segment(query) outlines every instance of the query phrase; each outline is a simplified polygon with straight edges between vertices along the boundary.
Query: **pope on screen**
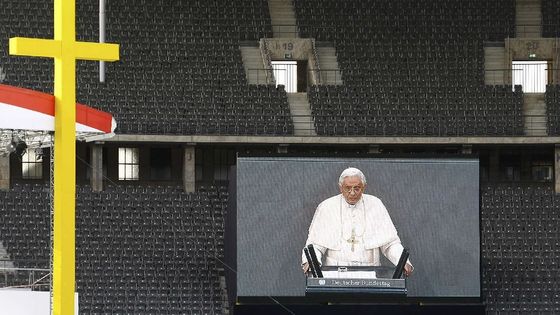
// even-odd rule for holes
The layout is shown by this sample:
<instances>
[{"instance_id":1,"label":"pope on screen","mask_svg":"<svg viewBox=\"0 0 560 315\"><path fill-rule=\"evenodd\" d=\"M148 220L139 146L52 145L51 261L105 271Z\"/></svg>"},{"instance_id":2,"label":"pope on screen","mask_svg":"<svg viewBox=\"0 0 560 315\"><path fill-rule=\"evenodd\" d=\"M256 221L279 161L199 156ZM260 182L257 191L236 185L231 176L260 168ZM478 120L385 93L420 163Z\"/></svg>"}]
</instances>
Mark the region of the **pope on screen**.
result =
<instances>
[{"instance_id":1,"label":"pope on screen","mask_svg":"<svg viewBox=\"0 0 560 315\"><path fill-rule=\"evenodd\" d=\"M313 244L316 252L318 261L328 266L380 266L380 252L396 265L404 248L386 208L379 198L364 193L367 184L365 176L359 169L350 167L344 170L339 177L339 183L340 194L327 199L320 203L317 208L310 226L307 240L305 245ZM409 260L404 267L404 276L411 276L413 269ZM305 255L302 255L302 267L305 274L309 268Z\"/></svg>"}]
</instances>

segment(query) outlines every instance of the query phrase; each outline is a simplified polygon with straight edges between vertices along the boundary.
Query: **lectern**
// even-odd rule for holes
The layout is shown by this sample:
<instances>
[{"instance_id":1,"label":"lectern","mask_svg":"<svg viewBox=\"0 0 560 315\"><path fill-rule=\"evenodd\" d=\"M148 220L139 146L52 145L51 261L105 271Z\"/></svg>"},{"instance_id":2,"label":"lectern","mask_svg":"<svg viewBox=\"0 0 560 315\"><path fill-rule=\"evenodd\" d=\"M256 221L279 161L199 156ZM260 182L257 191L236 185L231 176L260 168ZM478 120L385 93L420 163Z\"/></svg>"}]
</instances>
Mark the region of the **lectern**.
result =
<instances>
[{"instance_id":1,"label":"lectern","mask_svg":"<svg viewBox=\"0 0 560 315\"><path fill-rule=\"evenodd\" d=\"M340 294L356 294L389 295L406 296L407 292L406 283L406 279L394 279L390 277L395 268L385 267L363 266L349 266L347 267L325 266L321 268L324 276L321 278L310 276L306 279L306 296L321 295L333 293Z\"/></svg>"},{"instance_id":2,"label":"lectern","mask_svg":"<svg viewBox=\"0 0 560 315\"><path fill-rule=\"evenodd\" d=\"M306 280L306 296L320 295L334 293L332 294L385 295L407 296L406 279L401 278L405 264L409 256L408 250L404 249L402 253L396 268L376 266L325 266L321 267L317 259L313 246L310 244L304 250L311 272Z\"/></svg>"}]
</instances>

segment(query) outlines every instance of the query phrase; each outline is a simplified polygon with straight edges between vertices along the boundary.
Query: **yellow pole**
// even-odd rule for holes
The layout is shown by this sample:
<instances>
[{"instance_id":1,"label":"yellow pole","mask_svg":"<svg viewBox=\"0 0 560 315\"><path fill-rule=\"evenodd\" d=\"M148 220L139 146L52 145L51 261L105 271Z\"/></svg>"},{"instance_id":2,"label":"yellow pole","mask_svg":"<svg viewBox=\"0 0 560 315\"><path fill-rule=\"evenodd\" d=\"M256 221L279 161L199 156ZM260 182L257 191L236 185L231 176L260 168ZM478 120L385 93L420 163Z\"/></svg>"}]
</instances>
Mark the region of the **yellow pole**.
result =
<instances>
[{"instance_id":1,"label":"yellow pole","mask_svg":"<svg viewBox=\"0 0 560 315\"><path fill-rule=\"evenodd\" d=\"M61 46L60 53L54 60L55 131L54 142L54 230L52 283L53 295L52 305L54 315L63 314L74 315L75 273L75 165L76 161L75 150L76 95L75 78L75 59L72 53L75 36L75 1L54 0L54 40L60 42Z\"/></svg>"},{"instance_id":2,"label":"yellow pole","mask_svg":"<svg viewBox=\"0 0 560 315\"><path fill-rule=\"evenodd\" d=\"M119 59L119 47L115 44L106 44L79 42L75 42L75 0L54 0L54 40L23 38L10 38L10 54L43 57L51 57L55 59L54 91L55 101L54 179L54 232L52 281L53 285L53 315L74 315L75 269L75 167L76 160L75 151L76 96L75 87L76 59L115 61Z\"/></svg>"}]
</instances>

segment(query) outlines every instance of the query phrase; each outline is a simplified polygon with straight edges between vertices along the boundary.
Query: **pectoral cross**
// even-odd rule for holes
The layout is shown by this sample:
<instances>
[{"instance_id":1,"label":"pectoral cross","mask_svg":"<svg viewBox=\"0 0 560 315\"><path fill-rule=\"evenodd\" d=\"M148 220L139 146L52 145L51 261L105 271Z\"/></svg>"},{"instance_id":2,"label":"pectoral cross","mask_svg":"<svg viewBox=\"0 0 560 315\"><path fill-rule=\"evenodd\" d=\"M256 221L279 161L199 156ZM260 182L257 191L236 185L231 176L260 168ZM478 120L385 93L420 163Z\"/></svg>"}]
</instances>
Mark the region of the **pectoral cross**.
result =
<instances>
[{"instance_id":1,"label":"pectoral cross","mask_svg":"<svg viewBox=\"0 0 560 315\"><path fill-rule=\"evenodd\" d=\"M360 242L356 239L355 230L353 227L352 231L351 238L347 240L347 242L352 244L351 251L354 252L354 248L355 244L359 243Z\"/></svg>"}]
</instances>

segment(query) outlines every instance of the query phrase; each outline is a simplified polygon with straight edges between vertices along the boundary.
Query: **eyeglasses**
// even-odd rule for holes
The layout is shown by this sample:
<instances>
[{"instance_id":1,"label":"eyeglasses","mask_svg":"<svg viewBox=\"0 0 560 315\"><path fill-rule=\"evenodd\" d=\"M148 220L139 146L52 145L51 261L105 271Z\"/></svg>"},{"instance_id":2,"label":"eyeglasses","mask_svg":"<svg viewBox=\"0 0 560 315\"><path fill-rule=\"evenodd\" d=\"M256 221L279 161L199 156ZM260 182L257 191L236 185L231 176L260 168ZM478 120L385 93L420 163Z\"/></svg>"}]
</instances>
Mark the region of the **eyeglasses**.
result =
<instances>
[{"instance_id":1,"label":"eyeglasses","mask_svg":"<svg viewBox=\"0 0 560 315\"><path fill-rule=\"evenodd\" d=\"M356 186L352 187L344 187L342 188L343 192L347 193L351 193L353 191L357 194L361 192L363 189L363 187L359 186Z\"/></svg>"}]
</instances>

